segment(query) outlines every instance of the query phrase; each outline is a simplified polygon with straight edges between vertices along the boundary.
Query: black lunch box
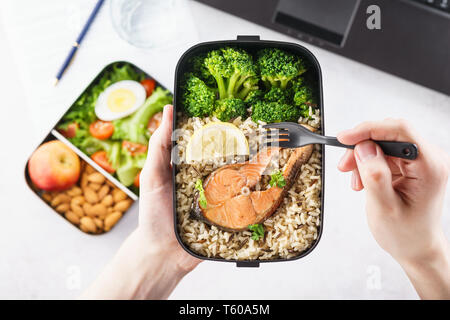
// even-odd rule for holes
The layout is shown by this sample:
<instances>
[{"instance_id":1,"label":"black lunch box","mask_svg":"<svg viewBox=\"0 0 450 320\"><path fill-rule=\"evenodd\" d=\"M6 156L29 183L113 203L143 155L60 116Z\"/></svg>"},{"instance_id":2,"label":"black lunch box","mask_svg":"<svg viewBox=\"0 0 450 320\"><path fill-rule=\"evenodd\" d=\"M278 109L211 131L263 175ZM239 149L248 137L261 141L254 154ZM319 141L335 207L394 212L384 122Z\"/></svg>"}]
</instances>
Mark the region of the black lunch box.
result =
<instances>
[{"instance_id":1,"label":"black lunch box","mask_svg":"<svg viewBox=\"0 0 450 320\"><path fill-rule=\"evenodd\" d=\"M175 73L174 94L174 108L173 127L176 128L177 119L176 114L177 110L182 110L180 99L181 93L181 81L184 74L188 69L188 62L190 58L200 53L226 46L232 46L242 48L252 52L265 48L279 48L297 54L303 58L308 65L308 77L311 77L310 81L316 85L318 104L320 109L321 121L321 132L325 135L324 122L322 77L319 63L314 55L307 49L299 44L277 41L260 40L260 36L237 36L237 40L224 40L200 43L188 49L180 58L176 67ZM173 193L174 209L173 207L174 221L174 230L178 241L185 251L199 259L226 262L235 262L238 267L259 267L260 263L265 262L276 262L297 260L304 257L314 250L320 240L323 228L324 192L324 178L325 148L321 147L322 163L321 180L322 178L320 224L318 228L318 237L311 247L295 257L288 259L258 260L231 260L201 256L191 250L184 244L178 231L178 219L176 210L177 206L176 195L175 178L177 171L177 167L173 165L173 180L174 182ZM172 142L172 148L176 147L176 142Z\"/></svg>"},{"instance_id":2,"label":"black lunch box","mask_svg":"<svg viewBox=\"0 0 450 320\"><path fill-rule=\"evenodd\" d=\"M84 161L95 169L96 171L101 173L107 180L126 193L129 198L135 203L139 196L132 191L132 190L125 186L117 179L112 175L107 172L97 164L93 160L74 145L60 133L56 129L57 125L59 124L63 117L61 117L45 138L42 140L36 148L46 142L53 140L59 140L65 144L79 156L81 161ZM130 62L124 61L116 61L110 63L104 67L90 83L80 94L74 102L63 115L64 116L86 91L98 83L105 73L109 72L113 67L115 65L121 66L126 64L130 66L138 72L143 74L147 78L155 79L156 87L160 87L167 90L161 83L147 73ZM42 198L42 191L35 188L30 178L28 170L28 159L24 171L25 180L29 188L58 215L65 219ZM132 208L130 207L124 214ZM109 232L107 231L101 234Z\"/></svg>"}]
</instances>

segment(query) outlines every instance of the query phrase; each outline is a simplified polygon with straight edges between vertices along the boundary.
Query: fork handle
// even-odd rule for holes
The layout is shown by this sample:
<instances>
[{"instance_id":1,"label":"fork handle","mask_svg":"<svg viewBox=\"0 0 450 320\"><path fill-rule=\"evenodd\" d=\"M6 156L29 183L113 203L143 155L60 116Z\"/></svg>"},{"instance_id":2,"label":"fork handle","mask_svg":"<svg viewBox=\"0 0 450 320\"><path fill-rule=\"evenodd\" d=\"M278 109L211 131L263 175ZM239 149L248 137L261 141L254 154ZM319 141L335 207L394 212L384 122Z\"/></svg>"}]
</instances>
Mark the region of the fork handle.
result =
<instances>
[{"instance_id":1,"label":"fork handle","mask_svg":"<svg viewBox=\"0 0 450 320\"><path fill-rule=\"evenodd\" d=\"M405 159L412 160L416 159L418 155L418 149L416 145L412 143L405 142L389 141L382 141L374 140L375 143L378 144L383 151L385 155L401 158ZM346 145L341 143L334 137L322 136L323 140L321 143L323 144L352 149L354 149L355 145Z\"/></svg>"}]
</instances>

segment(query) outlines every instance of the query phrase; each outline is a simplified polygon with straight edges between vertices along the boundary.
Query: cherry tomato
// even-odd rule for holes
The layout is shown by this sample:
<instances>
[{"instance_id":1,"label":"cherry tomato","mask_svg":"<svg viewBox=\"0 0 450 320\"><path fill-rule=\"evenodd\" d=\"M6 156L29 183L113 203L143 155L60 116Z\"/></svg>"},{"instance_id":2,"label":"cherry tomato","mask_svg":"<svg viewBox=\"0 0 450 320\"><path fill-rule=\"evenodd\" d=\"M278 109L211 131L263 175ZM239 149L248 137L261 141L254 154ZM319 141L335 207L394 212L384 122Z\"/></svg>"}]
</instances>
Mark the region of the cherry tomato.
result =
<instances>
[{"instance_id":1,"label":"cherry tomato","mask_svg":"<svg viewBox=\"0 0 450 320\"><path fill-rule=\"evenodd\" d=\"M122 147L128 150L129 153L133 156L144 153L147 151L147 146L145 145L139 144L124 140L122 143Z\"/></svg>"},{"instance_id":2,"label":"cherry tomato","mask_svg":"<svg viewBox=\"0 0 450 320\"><path fill-rule=\"evenodd\" d=\"M155 80L151 79L145 79L141 81L142 86L145 88L147 97L148 97L152 94L154 89L155 89L156 84Z\"/></svg>"},{"instance_id":3,"label":"cherry tomato","mask_svg":"<svg viewBox=\"0 0 450 320\"><path fill-rule=\"evenodd\" d=\"M149 121L148 126L148 130L152 135L160 125L162 120L162 117L163 113L161 112L159 112L152 116L152 117Z\"/></svg>"},{"instance_id":4,"label":"cherry tomato","mask_svg":"<svg viewBox=\"0 0 450 320\"><path fill-rule=\"evenodd\" d=\"M108 121L107 121L98 120L90 124L89 129L89 130L92 136L98 139L103 140L107 139L112 136L112 135L114 131L114 126L112 122Z\"/></svg>"},{"instance_id":5,"label":"cherry tomato","mask_svg":"<svg viewBox=\"0 0 450 320\"><path fill-rule=\"evenodd\" d=\"M139 171L139 172L136 176L133 183L135 186L139 188L140 184L140 180L138 179L140 179L140 175L141 171Z\"/></svg>"},{"instance_id":6,"label":"cherry tomato","mask_svg":"<svg viewBox=\"0 0 450 320\"><path fill-rule=\"evenodd\" d=\"M61 134L67 138L74 138L76 135L76 131L77 131L79 127L78 123L74 122L72 123L70 123L65 130L63 129L58 129L58 130Z\"/></svg>"},{"instance_id":7,"label":"cherry tomato","mask_svg":"<svg viewBox=\"0 0 450 320\"><path fill-rule=\"evenodd\" d=\"M109 173L113 173L116 171L115 170L109 162L106 151L98 151L91 155L92 160L95 162L106 171Z\"/></svg>"}]
</instances>

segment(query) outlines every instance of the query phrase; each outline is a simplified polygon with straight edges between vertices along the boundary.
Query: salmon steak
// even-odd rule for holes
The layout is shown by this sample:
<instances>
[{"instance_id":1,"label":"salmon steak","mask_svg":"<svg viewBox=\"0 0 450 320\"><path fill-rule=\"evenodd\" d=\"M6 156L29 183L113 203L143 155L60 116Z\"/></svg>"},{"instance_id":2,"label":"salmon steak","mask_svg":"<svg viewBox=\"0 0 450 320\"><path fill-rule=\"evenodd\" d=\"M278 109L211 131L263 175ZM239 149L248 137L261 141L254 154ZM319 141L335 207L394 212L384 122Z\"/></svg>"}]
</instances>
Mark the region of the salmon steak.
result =
<instances>
[{"instance_id":1,"label":"salmon steak","mask_svg":"<svg viewBox=\"0 0 450 320\"><path fill-rule=\"evenodd\" d=\"M200 204L199 190L196 192L192 206L191 215L195 218L228 231L240 231L247 230L249 225L261 223L275 212L278 208L297 177L302 165L308 161L313 151L313 145L308 145L293 150L282 172L285 183L284 187L272 186L265 190L255 190L265 172L279 155L281 148L277 147L269 147L262 150L251 160L243 163L225 165L208 175L202 184L206 201L206 206Z\"/></svg>"}]
</instances>

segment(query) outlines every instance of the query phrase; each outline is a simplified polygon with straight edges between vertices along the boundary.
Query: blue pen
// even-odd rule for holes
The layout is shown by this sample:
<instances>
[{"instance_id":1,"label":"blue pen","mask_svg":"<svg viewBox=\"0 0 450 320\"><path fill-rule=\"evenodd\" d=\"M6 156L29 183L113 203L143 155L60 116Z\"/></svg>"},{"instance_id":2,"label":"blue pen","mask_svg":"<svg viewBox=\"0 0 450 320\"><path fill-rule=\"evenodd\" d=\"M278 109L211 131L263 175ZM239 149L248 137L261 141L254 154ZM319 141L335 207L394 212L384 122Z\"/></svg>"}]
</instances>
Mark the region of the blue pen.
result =
<instances>
[{"instance_id":1,"label":"blue pen","mask_svg":"<svg viewBox=\"0 0 450 320\"><path fill-rule=\"evenodd\" d=\"M104 1L105 0L99 0L96 4L88 19L80 33L78 37L74 43L69 53L61 67L56 75L54 85L56 86L65 71L68 67L74 56L81 43L89 28L96 16Z\"/></svg>"}]
</instances>

